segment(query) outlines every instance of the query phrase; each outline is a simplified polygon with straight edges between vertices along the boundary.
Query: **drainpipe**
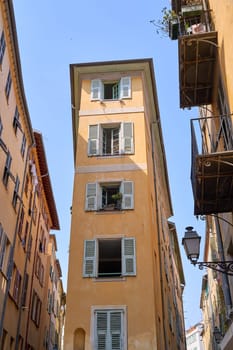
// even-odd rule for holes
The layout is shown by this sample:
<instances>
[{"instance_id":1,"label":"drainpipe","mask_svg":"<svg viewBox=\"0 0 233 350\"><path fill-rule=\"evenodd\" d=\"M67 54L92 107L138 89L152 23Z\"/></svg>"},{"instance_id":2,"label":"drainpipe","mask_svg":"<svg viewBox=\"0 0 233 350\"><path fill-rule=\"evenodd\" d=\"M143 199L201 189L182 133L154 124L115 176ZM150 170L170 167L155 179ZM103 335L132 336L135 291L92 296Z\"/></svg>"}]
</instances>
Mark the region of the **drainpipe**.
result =
<instances>
[{"instance_id":1,"label":"drainpipe","mask_svg":"<svg viewBox=\"0 0 233 350\"><path fill-rule=\"evenodd\" d=\"M154 185L155 195L156 216L156 222L158 237L158 253L159 257L160 273L161 292L162 306L162 318L163 338L163 344L165 345L165 349L167 349L166 342L166 331L164 325L164 313L165 315L164 306L164 292L163 287L162 268L162 262L160 246L161 247L160 227L159 219L158 200L158 196L156 178L155 168L154 149L154 140L152 136L153 132L153 128L154 126L155 125L151 124L151 136L152 152L153 172ZM157 333L157 337L159 336Z\"/></svg>"},{"instance_id":2,"label":"drainpipe","mask_svg":"<svg viewBox=\"0 0 233 350\"><path fill-rule=\"evenodd\" d=\"M28 259L30 252L30 243L32 235L32 227L33 217L33 213L32 211L30 222L29 232L27 245L26 250L24 266L23 278L22 291L24 291L26 286L26 275L27 271ZM17 330L15 342L15 350L17 350L18 349L18 345L20 332L21 320L23 304L23 298L24 296L22 292L21 295L19 309L19 313L17 326ZM33 187L33 190L32 190L34 194L33 199L32 208L34 208L35 204L36 195L36 191ZM29 316L30 312L30 303L29 303L27 308L28 314ZM34 268L32 272L33 274L34 270ZM39 221L38 224L39 226Z\"/></svg>"},{"instance_id":3,"label":"drainpipe","mask_svg":"<svg viewBox=\"0 0 233 350\"><path fill-rule=\"evenodd\" d=\"M22 198L24 193L26 176L28 165L29 159L29 155L31 151L31 149L35 146L35 142L28 146L25 165L23 176L23 179L20 198L19 204L19 208L17 216L15 229L14 233L13 240L9 256L8 270L7 273L7 281L5 293L3 301L3 305L2 312L0 320L0 345L1 343L2 335L3 331L5 315L8 296L11 284L12 275L13 269L14 257L16 241L17 236L18 232L19 220L23 206Z\"/></svg>"}]
</instances>

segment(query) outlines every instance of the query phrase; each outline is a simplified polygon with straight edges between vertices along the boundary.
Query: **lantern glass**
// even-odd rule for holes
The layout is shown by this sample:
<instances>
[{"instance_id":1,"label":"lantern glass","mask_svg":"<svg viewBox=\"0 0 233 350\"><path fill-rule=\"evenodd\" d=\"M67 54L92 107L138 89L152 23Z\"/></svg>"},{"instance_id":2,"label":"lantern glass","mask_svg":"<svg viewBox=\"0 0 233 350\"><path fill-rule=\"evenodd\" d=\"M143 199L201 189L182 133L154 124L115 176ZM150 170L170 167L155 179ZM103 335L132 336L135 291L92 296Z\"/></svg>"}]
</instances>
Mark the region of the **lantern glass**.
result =
<instances>
[{"instance_id":1,"label":"lantern glass","mask_svg":"<svg viewBox=\"0 0 233 350\"><path fill-rule=\"evenodd\" d=\"M182 243L184 247L187 256L191 261L192 262L197 262L200 252L200 242L201 238L197 233L196 231L193 231L193 227L187 227L186 230L185 235L182 240Z\"/></svg>"}]
</instances>

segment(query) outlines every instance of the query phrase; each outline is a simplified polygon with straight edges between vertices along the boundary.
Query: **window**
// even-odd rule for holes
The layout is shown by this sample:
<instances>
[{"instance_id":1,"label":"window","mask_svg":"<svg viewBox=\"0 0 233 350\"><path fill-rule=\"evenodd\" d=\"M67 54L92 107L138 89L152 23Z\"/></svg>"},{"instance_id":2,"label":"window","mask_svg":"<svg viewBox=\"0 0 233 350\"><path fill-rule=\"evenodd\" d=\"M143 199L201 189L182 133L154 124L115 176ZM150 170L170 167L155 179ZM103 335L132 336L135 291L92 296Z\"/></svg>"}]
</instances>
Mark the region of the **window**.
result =
<instances>
[{"instance_id":1,"label":"window","mask_svg":"<svg viewBox=\"0 0 233 350\"><path fill-rule=\"evenodd\" d=\"M7 147L3 140L2 140L1 136L3 129L3 124L1 119L1 115L0 117L0 146L5 153L7 154Z\"/></svg>"},{"instance_id":2,"label":"window","mask_svg":"<svg viewBox=\"0 0 233 350\"><path fill-rule=\"evenodd\" d=\"M13 122L13 127L16 134L18 127L21 131L22 133L22 130L19 118L19 114L17 106L16 106Z\"/></svg>"},{"instance_id":3,"label":"window","mask_svg":"<svg viewBox=\"0 0 233 350\"><path fill-rule=\"evenodd\" d=\"M2 225L0 223L0 270L6 275L7 275L8 269L8 263L10 251L10 243L8 238L6 234L3 229Z\"/></svg>"},{"instance_id":4,"label":"window","mask_svg":"<svg viewBox=\"0 0 233 350\"><path fill-rule=\"evenodd\" d=\"M119 277L128 275L135 276L136 274L136 263L135 242L135 238L122 238L114 239L104 239L84 240L84 256L83 277L101 277L108 278Z\"/></svg>"},{"instance_id":5,"label":"window","mask_svg":"<svg viewBox=\"0 0 233 350\"><path fill-rule=\"evenodd\" d=\"M127 154L131 154L134 152L133 131L133 123L129 122L124 122L122 123L98 124L89 126L88 151L88 156L99 155L110 155Z\"/></svg>"},{"instance_id":6,"label":"window","mask_svg":"<svg viewBox=\"0 0 233 350\"><path fill-rule=\"evenodd\" d=\"M34 291L33 293L32 306L31 312L31 316L32 322L33 320L37 327L39 327L40 320L41 308L42 303L37 293Z\"/></svg>"},{"instance_id":7,"label":"window","mask_svg":"<svg viewBox=\"0 0 233 350\"><path fill-rule=\"evenodd\" d=\"M125 330L124 331L125 323L125 315L124 310L120 309L104 309L100 310L94 310L94 350L122 350L126 348L125 341L126 337L124 336Z\"/></svg>"},{"instance_id":8,"label":"window","mask_svg":"<svg viewBox=\"0 0 233 350\"><path fill-rule=\"evenodd\" d=\"M20 198L18 193L19 191L19 187L20 183L18 175L17 177L16 175L15 186L13 194L13 197L12 204L14 208L16 208L17 200L18 199Z\"/></svg>"},{"instance_id":9,"label":"window","mask_svg":"<svg viewBox=\"0 0 233 350\"><path fill-rule=\"evenodd\" d=\"M20 150L22 157L24 157L26 146L26 138L25 134L23 134L21 146L21 150Z\"/></svg>"},{"instance_id":10,"label":"window","mask_svg":"<svg viewBox=\"0 0 233 350\"><path fill-rule=\"evenodd\" d=\"M21 240L22 238L22 234L24 219L25 214L23 209L22 208L19 220L18 233L18 234L20 237Z\"/></svg>"},{"instance_id":11,"label":"window","mask_svg":"<svg viewBox=\"0 0 233 350\"><path fill-rule=\"evenodd\" d=\"M11 176L10 170L12 159L12 158L9 151L8 150L7 157L4 170L3 177L3 184L7 187L8 182L9 178L10 174Z\"/></svg>"},{"instance_id":12,"label":"window","mask_svg":"<svg viewBox=\"0 0 233 350\"><path fill-rule=\"evenodd\" d=\"M3 128L3 126L1 116L0 117L0 136L1 136Z\"/></svg>"},{"instance_id":13,"label":"window","mask_svg":"<svg viewBox=\"0 0 233 350\"><path fill-rule=\"evenodd\" d=\"M26 301L28 286L29 276L26 272L24 281L23 285L22 296L22 306L25 306L26 305Z\"/></svg>"},{"instance_id":14,"label":"window","mask_svg":"<svg viewBox=\"0 0 233 350\"><path fill-rule=\"evenodd\" d=\"M116 210L123 209L125 210L134 208L134 187L132 181L121 181L123 182L101 183L88 183L86 186L86 204L85 208L87 211L106 210Z\"/></svg>"},{"instance_id":15,"label":"window","mask_svg":"<svg viewBox=\"0 0 233 350\"><path fill-rule=\"evenodd\" d=\"M6 45L5 40L4 32L3 31L0 39L0 64L1 66L4 55Z\"/></svg>"},{"instance_id":16,"label":"window","mask_svg":"<svg viewBox=\"0 0 233 350\"><path fill-rule=\"evenodd\" d=\"M11 74L9 70L6 83L5 88L5 93L7 101L8 101L8 100L10 93L12 81Z\"/></svg>"},{"instance_id":17,"label":"window","mask_svg":"<svg viewBox=\"0 0 233 350\"><path fill-rule=\"evenodd\" d=\"M109 80L105 80L95 79L91 81L91 100L117 100L127 98L131 98L131 78L129 77L123 77L119 80L114 80L116 81Z\"/></svg>"},{"instance_id":18,"label":"window","mask_svg":"<svg viewBox=\"0 0 233 350\"><path fill-rule=\"evenodd\" d=\"M21 282L21 276L19 272L15 266L14 277L13 294L13 298L16 303L17 305L19 301L20 290Z\"/></svg>"}]
</instances>

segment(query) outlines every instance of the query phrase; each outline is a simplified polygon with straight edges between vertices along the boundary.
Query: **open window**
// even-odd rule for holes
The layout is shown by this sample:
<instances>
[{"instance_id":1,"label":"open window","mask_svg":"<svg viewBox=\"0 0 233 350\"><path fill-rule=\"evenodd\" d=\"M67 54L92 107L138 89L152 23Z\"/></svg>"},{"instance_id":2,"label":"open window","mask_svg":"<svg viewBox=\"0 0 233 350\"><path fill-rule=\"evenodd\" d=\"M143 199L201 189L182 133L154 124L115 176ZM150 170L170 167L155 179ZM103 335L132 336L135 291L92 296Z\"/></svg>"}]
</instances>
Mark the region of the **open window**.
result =
<instances>
[{"instance_id":1,"label":"open window","mask_svg":"<svg viewBox=\"0 0 233 350\"><path fill-rule=\"evenodd\" d=\"M135 238L112 238L108 239L84 240L84 253L83 276L84 277L111 278L124 276L128 275L135 276L136 274L136 261L135 242Z\"/></svg>"},{"instance_id":2,"label":"open window","mask_svg":"<svg viewBox=\"0 0 233 350\"><path fill-rule=\"evenodd\" d=\"M117 182L95 183L88 183L86 186L86 201L85 210L89 211L106 210L121 210L121 209L125 210L134 208L134 187L132 181L123 181L121 182Z\"/></svg>"},{"instance_id":3,"label":"open window","mask_svg":"<svg viewBox=\"0 0 233 350\"><path fill-rule=\"evenodd\" d=\"M10 152L8 151L5 165L4 169L3 176L2 180L5 187L7 187L8 182L9 178L11 175L10 169L11 167L12 158Z\"/></svg>"},{"instance_id":4,"label":"open window","mask_svg":"<svg viewBox=\"0 0 233 350\"><path fill-rule=\"evenodd\" d=\"M107 80L95 79L91 81L91 100L117 100L127 98L131 98L131 78L129 77L122 77L121 79L117 80Z\"/></svg>"},{"instance_id":5,"label":"open window","mask_svg":"<svg viewBox=\"0 0 233 350\"><path fill-rule=\"evenodd\" d=\"M105 156L123 154L131 154L134 152L133 131L133 122L125 122L121 123L99 124L89 125L88 150L88 156L95 156L100 155Z\"/></svg>"}]
</instances>

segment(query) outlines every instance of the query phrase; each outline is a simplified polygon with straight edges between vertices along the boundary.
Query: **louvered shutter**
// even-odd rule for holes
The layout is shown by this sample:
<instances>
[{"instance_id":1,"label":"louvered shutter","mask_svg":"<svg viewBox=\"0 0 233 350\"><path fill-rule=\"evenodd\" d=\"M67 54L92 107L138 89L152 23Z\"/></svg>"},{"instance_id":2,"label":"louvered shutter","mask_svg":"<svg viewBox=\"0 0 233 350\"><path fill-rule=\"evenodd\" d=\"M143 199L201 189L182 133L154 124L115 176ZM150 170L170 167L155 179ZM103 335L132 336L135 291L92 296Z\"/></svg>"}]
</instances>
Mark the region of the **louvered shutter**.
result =
<instances>
[{"instance_id":1,"label":"louvered shutter","mask_svg":"<svg viewBox=\"0 0 233 350\"><path fill-rule=\"evenodd\" d=\"M107 312L103 312L99 311L96 314L96 325L97 343L97 350L106 350L107 348L107 319L108 317Z\"/></svg>"},{"instance_id":2,"label":"louvered shutter","mask_svg":"<svg viewBox=\"0 0 233 350\"><path fill-rule=\"evenodd\" d=\"M3 230L3 228L2 230L0 226L0 233L1 237L0 242L0 269L4 268L3 267L4 258L6 249L7 239L7 238Z\"/></svg>"},{"instance_id":3,"label":"louvered shutter","mask_svg":"<svg viewBox=\"0 0 233 350\"><path fill-rule=\"evenodd\" d=\"M133 191L134 193L133 182L131 181L123 181L121 184L122 202L122 209L132 209L134 208Z\"/></svg>"},{"instance_id":4,"label":"louvered shutter","mask_svg":"<svg viewBox=\"0 0 233 350\"><path fill-rule=\"evenodd\" d=\"M95 79L91 81L91 100L100 100L102 97L102 92L103 88L102 85L103 85L101 80L99 79Z\"/></svg>"},{"instance_id":5,"label":"louvered shutter","mask_svg":"<svg viewBox=\"0 0 233 350\"><path fill-rule=\"evenodd\" d=\"M122 77L120 81L120 98L130 98L131 96L131 78L129 77Z\"/></svg>"},{"instance_id":6,"label":"louvered shutter","mask_svg":"<svg viewBox=\"0 0 233 350\"><path fill-rule=\"evenodd\" d=\"M122 241L122 265L123 275L136 275L136 260L135 243L135 239L133 238L123 238Z\"/></svg>"},{"instance_id":7,"label":"louvered shutter","mask_svg":"<svg viewBox=\"0 0 233 350\"><path fill-rule=\"evenodd\" d=\"M95 183L88 183L86 186L86 207L85 209L89 211L93 211L97 210L97 184Z\"/></svg>"},{"instance_id":8,"label":"louvered shutter","mask_svg":"<svg viewBox=\"0 0 233 350\"><path fill-rule=\"evenodd\" d=\"M98 155L99 153L99 125L90 125L89 128L88 148L88 155Z\"/></svg>"},{"instance_id":9,"label":"louvered shutter","mask_svg":"<svg viewBox=\"0 0 233 350\"><path fill-rule=\"evenodd\" d=\"M122 123L122 153L127 153L125 154L133 153L134 149L133 138L133 123L129 122L126 122Z\"/></svg>"},{"instance_id":10,"label":"louvered shutter","mask_svg":"<svg viewBox=\"0 0 233 350\"><path fill-rule=\"evenodd\" d=\"M122 349L121 345L122 341L121 342L121 337L122 329L121 331L122 325L122 313L118 311L111 311L110 314L110 327L111 345L111 349L114 350L120 350Z\"/></svg>"},{"instance_id":11,"label":"louvered shutter","mask_svg":"<svg viewBox=\"0 0 233 350\"><path fill-rule=\"evenodd\" d=\"M84 256L83 273L83 277L95 277L95 273L96 267L95 269L96 263L96 241L94 240L85 240L84 243Z\"/></svg>"}]
</instances>

